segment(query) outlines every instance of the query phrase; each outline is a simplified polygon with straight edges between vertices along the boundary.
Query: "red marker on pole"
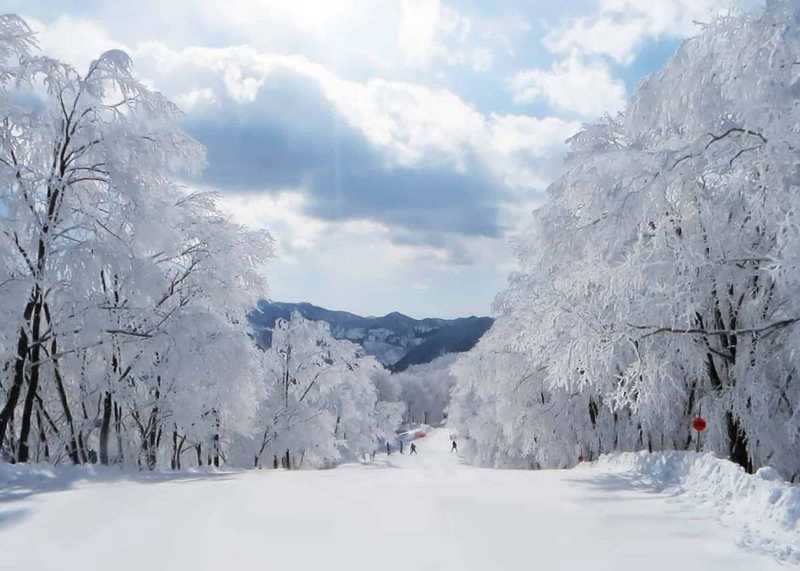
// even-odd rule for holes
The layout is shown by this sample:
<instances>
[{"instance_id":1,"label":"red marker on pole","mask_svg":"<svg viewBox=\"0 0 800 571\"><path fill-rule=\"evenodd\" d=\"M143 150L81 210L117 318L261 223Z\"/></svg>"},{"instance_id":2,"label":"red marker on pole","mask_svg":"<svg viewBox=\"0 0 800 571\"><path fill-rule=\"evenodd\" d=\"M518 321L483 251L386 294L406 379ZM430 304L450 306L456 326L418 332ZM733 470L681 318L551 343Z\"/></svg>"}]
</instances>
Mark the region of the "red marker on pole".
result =
<instances>
[{"instance_id":1,"label":"red marker on pole","mask_svg":"<svg viewBox=\"0 0 800 571\"><path fill-rule=\"evenodd\" d=\"M696 416L692 421L692 428L697 432L696 451L700 453L700 447L701 433L706 429L707 423L705 419L700 416Z\"/></svg>"}]
</instances>

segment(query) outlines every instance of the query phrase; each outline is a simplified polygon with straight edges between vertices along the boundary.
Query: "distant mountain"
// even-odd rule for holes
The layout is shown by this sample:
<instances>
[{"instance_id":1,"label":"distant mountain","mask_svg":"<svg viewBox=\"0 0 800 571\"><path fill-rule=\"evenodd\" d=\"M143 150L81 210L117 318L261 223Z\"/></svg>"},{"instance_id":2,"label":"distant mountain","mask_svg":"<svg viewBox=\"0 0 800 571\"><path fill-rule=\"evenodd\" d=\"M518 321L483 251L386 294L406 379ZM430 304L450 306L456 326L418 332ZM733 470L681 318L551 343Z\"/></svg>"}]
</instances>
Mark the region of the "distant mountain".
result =
<instances>
[{"instance_id":1,"label":"distant mountain","mask_svg":"<svg viewBox=\"0 0 800 571\"><path fill-rule=\"evenodd\" d=\"M307 319L328 322L334 337L349 340L362 345L367 353L374 356L388 368L394 371L400 371L414 364L426 363L445 353L461 352L470 350L494 321L488 317L471 317L452 319L427 318L418 320L394 311L382 317L364 317L347 312L330 310L307 303L290 303L261 301L249 317L259 343L269 345L271 341L271 329L277 319L289 317L293 311L297 311Z\"/></svg>"}]
</instances>

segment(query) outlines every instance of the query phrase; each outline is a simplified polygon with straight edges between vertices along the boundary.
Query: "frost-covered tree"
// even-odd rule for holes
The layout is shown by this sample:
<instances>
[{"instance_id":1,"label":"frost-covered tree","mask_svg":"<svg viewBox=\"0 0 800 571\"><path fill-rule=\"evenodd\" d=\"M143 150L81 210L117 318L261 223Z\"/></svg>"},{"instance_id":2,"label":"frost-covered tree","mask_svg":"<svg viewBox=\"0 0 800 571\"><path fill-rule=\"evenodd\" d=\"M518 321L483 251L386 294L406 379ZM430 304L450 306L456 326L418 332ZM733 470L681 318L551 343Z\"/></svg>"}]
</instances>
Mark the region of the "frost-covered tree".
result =
<instances>
[{"instance_id":1,"label":"frost-covered tree","mask_svg":"<svg viewBox=\"0 0 800 571\"><path fill-rule=\"evenodd\" d=\"M428 363L413 365L401 372L392 375L394 381L398 387L398 395L406 407L405 422L432 424L439 424L446 416L446 409L449 399L449 393L455 379L449 370L456 358L456 354L446 354Z\"/></svg>"},{"instance_id":2,"label":"frost-covered tree","mask_svg":"<svg viewBox=\"0 0 800 571\"><path fill-rule=\"evenodd\" d=\"M506 455L551 465L615 449L685 448L691 445L690 418L700 413L710 421L702 446L725 454L748 469L769 463L794 478L800 474L800 385L797 380L800 304L800 227L796 221L800 187L800 107L796 104L800 75L800 10L796 2L774 0L757 13L719 18L683 44L664 69L641 83L624 114L590 125L570 140L571 150L564 174L550 187L545 205L536 212L529 231L517 241L521 270L511 277L509 289L498 298L498 329L460 363L454 408L460 421L483 445L497 447ZM475 377L483 359L500 366L509 358L516 363L489 388ZM475 425L475 414L491 419L482 427Z\"/></svg>"},{"instance_id":3,"label":"frost-covered tree","mask_svg":"<svg viewBox=\"0 0 800 571\"><path fill-rule=\"evenodd\" d=\"M20 462L38 459L134 463L151 468L168 459L177 467L185 444L200 448L207 442L219 464L222 442L231 431L249 431L260 398L261 360L245 330L245 311L265 290L259 267L272 251L270 237L235 226L219 211L214 194L193 193L176 184L182 175L197 172L205 162L204 149L180 129L178 107L136 78L130 58L120 50L105 52L84 73L36 52L34 35L21 18L0 15L0 241L0 361L3 373L0 379L0 447L7 458ZM166 451L170 437L174 450Z\"/></svg>"},{"instance_id":4,"label":"frost-covered tree","mask_svg":"<svg viewBox=\"0 0 800 571\"><path fill-rule=\"evenodd\" d=\"M261 466L263 456L288 468L324 465L343 459L359 459L374 449L377 440L393 434L400 421L403 408L400 403L379 402L377 389L373 380L383 369L373 357L366 355L361 347L348 341L334 339L327 323L307 320L295 311L289 319L277 319L272 331L270 347L265 351L267 394L258 411L258 417L265 426L255 456L255 466Z\"/></svg>"}]
</instances>

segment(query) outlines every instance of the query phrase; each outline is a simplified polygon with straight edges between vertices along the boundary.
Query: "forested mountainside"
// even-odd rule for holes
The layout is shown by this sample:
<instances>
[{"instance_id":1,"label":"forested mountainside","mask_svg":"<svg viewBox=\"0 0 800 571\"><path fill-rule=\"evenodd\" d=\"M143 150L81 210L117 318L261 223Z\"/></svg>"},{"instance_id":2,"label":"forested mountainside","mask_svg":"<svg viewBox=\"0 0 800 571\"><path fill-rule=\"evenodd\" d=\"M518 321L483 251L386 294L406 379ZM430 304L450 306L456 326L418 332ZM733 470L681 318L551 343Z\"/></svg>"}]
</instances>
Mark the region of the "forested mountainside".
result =
<instances>
[{"instance_id":1,"label":"forested mountainside","mask_svg":"<svg viewBox=\"0 0 800 571\"><path fill-rule=\"evenodd\" d=\"M411 365L429 362L442 354L467 351L472 348L494 321L489 317L468 317L453 319L428 318L416 319L394 311L384 316L360 316L349 312L330 310L307 303L288 303L262 300L249 317L260 344L269 345L271 341L271 329L277 319L287 318L296 310L306 319L327 322L334 337L338 339L346 339L360 344L368 354L375 356L383 365L394 371L401 371Z\"/></svg>"}]
</instances>

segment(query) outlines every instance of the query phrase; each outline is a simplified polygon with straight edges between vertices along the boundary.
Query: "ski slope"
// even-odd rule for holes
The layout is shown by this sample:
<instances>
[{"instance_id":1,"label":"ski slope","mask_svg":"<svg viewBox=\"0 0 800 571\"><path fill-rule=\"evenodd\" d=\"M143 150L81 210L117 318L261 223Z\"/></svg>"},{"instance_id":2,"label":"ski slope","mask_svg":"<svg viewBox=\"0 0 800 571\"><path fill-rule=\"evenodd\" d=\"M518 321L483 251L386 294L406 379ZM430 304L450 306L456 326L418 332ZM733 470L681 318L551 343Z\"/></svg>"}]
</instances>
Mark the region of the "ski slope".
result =
<instances>
[{"instance_id":1,"label":"ski slope","mask_svg":"<svg viewBox=\"0 0 800 571\"><path fill-rule=\"evenodd\" d=\"M620 571L786 570L775 559L736 547L736 530L724 527L711 514L661 495L642 491L625 479L593 468L567 471L521 471L481 469L463 465L449 450L448 432L441 428L418 442L419 455L380 457L374 466L348 465L329 471L286 472L274 470L208 474L113 476L101 475L89 481L62 475L30 487L22 480L0 487L0 568L30 571L67 570L271 570L487 571L516 569Z\"/></svg>"}]
</instances>

